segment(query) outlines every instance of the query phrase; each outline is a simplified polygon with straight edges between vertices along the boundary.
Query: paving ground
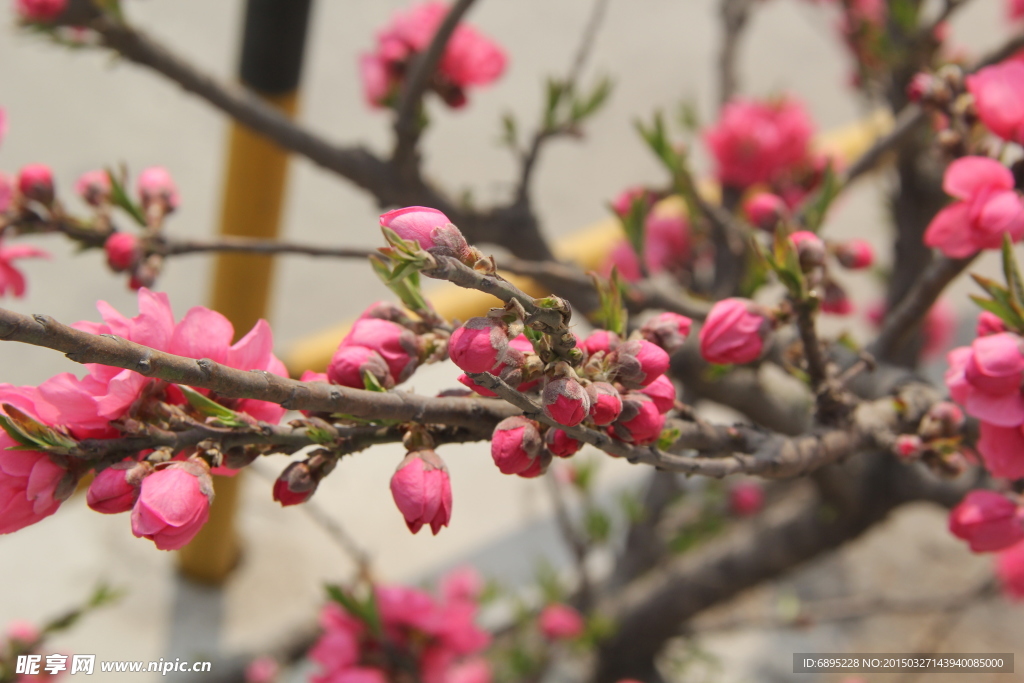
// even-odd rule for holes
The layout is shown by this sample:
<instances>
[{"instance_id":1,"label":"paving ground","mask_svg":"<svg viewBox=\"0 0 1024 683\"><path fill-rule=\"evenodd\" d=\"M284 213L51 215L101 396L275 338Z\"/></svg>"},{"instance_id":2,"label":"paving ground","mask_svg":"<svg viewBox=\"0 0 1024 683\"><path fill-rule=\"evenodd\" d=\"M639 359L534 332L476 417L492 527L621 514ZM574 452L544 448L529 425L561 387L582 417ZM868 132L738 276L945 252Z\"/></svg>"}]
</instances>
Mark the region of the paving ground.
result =
<instances>
[{"instance_id":1,"label":"paving ground","mask_svg":"<svg viewBox=\"0 0 1024 683\"><path fill-rule=\"evenodd\" d=\"M245 480L241 531L247 551L237 573L222 591L200 588L175 578L173 556L131 536L127 516L96 516L77 498L46 522L0 540L0 624L12 618L42 619L81 598L100 579L129 589L126 599L53 644L63 652L96 653L100 659L151 660L257 650L308 619L321 596L321 582L345 578L352 565L323 530L298 509L282 510L270 500L268 481L251 475ZM0 152L0 168L11 171L33 160L50 163L65 189L84 170L123 161L135 170L154 163L168 166L180 185L184 205L170 228L180 236L207 236L213 232L220 188L225 123L217 113L174 87L104 55L69 53L7 27L0 28L0 103L9 113L10 133ZM590 70L616 77L616 95L580 144L554 143L538 176L539 200L548 232L561 235L605 217L604 203L626 185L660 180L659 169L638 143L631 123L660 107L671 112L682 99L695 100L710 117L711 70L717 33L712 0L613 0ZM387 482L401 452L384 447L344 462L316 496L321 509L372 550L383 577L412 580L470 556L487 572L509 579L527 576L537 559L556 548L542 488L497 474L480 444L444 449L453 477L456 506L452 526L436 538L408 535L387 494ZM507 47L512 57L510 71L498 86L471 96L471 107L454 114L436 109L426 148L428 170L454 188L470 187L480 203L500 199L508 193L514 168L497 143L500 115L510 109L527 128L538 114L543 77L567 68L589 0L489 0L473 10L472 20ZM943 532L944 516L934 509L909 509L837 557L822 559L793 582L761 590L763 602L794 586L821 585L838 593L942 589L987 572L986 562L969 556ZM864 114L849 92L833 86L846 78L847 65L828 18L802 0L775 0L756 19L743 58L745 88L759 95L789 89L805 100L822 129L842 125ZM392 0L319 1L315 7L304 87L302 121L332 140L361 140L381 149L388 143L388 118L363 106L354 66L358 53L369 48L372 35L403 2ZM358 312L383 291L364 265L297 259L281 260L271 317L280 347ZM233 74L241 0L125 0L131 19L220 78ZM290 238L336 244L377 245L376 208L365 196L300 159L294 165L284 230ZM28 264L29 296L3 305L25 312L45 312L65 321L93 318L98 297L133 313L134 299L101 265L98 253L71 257L66 245L50 239L53 260ZM783 636L746 631L708 641L726 667L723 681L793 681L778 653L792 651ZM952 629L942 647L986 651L1021 648L1022 612L994 602L970 610ZM862 622L809 635L813 642L880 650L914 649L927 623L902 617ZM877 181L868 181L845 199L832 234L867 237L881 247L886 233ZM207 300L210 260L192 256L170 264L161 283L179 315ZM34 383L75 366L50 351L9 344L0 359L3 382ZM1004 35L997 0L979 0L954 24L954 38L970 50L990 45ZM427 391L453 385L452 369L434 367L417 376L415 387ZM625 486L638 472L622 465L603 469L607 486ZM866 278L851 282L858 303L872 299L877 287Z\"/></svg>"}]
</instances>

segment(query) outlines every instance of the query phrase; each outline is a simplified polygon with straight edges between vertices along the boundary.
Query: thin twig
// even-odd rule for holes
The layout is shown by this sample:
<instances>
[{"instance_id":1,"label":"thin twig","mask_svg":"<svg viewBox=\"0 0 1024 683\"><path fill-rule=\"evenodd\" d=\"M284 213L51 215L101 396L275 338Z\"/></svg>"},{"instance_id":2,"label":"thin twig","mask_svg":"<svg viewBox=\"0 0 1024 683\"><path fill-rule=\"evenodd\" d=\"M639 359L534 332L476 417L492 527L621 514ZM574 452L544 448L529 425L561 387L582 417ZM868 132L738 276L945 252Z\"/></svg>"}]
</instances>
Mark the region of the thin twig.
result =
<instances>
[{"instance_id":1,"label":"thin twig","mask_svg":"<svg viewBox=\"0 0 1024 683\"><path fill-rule=\"evenodd\" d=\"M722 21L723 29L723 37L719 54L718 70L719 82L719 108L723 107L732 99L739 89L738 60L739 49L743 33L747 25L752 4L752 0L721 0L719 13Z\"/></svg>"},{"instance_id":2,"label":"thin twig","mask_svg":"<svg viewBox=\"0 0 1024 683\"><path fill-rule=\"evenodd\" d=\"M587 566L588 550L588 545L584 537L574 524L569 514L561 485L557 480L552 470L545 476L555 513L555 518L562 537L571 552L576 567L577 581L577 593L578 605L585 614L590 609L593 598L593 587Z\"/></svg>"}]
</instances>

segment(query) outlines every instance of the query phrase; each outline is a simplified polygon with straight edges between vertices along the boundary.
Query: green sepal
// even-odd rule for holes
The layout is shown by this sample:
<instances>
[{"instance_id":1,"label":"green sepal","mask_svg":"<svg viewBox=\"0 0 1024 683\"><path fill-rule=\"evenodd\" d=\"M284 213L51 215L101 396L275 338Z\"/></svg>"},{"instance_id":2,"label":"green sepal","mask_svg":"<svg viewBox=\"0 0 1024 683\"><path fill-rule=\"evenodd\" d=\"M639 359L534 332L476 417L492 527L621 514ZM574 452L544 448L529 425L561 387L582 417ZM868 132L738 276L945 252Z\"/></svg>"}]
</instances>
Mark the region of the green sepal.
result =
<instances>
[{"instance_id":1,"label":"green sepal","mask_svg":"<svg viewBox=\"0 0 1024 683\"><path fill-rule=\"evenodd\" d=\"M6 415L0 415L0 427L20 445L9 450L34 450L57 454L66 455L77 447L77 441L36 420L16 407L8 403L3 403L2 408Z\"/></svg>"},{"instance_id":2,"label":"green sepal","mask_svg":"<svg viewBox=\"0 0 1024 683\"><path fill-rule=\"evenodd\" d=\"M125 188L122 179L126 174L123 168L120 177L112 169L106 169L107 176L111 184L111 201L130 215L132 219L142 227L147 227L147 223L146 218L141 206L132 201Z\"/></svg>"},{"instance_id":3,"label":"green sepal","mask_svg":"<svg viewBox=\"0 0 1024 683\"><path fill-rule=\"evenodd\" d=\"M205 417L212 418L215 424L226 427L239 427L250 426L250 423L243 419L239 413L219 404L196 390L184 385L178 385L191 407Z\"/></svg>"}]
</instances>

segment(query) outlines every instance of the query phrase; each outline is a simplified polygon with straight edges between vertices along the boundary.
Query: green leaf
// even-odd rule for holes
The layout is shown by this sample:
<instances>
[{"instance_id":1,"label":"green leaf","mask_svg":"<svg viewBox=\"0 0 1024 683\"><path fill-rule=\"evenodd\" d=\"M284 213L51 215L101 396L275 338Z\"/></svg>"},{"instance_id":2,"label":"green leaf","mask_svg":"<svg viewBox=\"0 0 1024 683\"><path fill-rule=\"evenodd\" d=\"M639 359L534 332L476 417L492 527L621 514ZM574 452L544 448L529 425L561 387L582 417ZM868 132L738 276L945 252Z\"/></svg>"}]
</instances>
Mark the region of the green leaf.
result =
<instances>
[{"instance_id":1,"label":"green leaf","mask_svg":"<svg viewBox=\"0 0 1024 683\"><path fill-rule=\"evenodd\" d=\"M567 94L567 86L563 81L549 78L547 82L545 110L543 119L545 129L551 130L558 127L559 123L558 111L565 95Z\"/></svg>"},{"instance_id":2,"label":"green leaf","mask_svg":"<svg viewBox=\"0 0 1024 683\"><path fill-rule=\"evenodd\" d=\"M662 431L657 442L657 447L659 450L666 451L679 439L681 432L678 428L669 428Z\"/></svg>"},{"instance_id":3,"label":"green leaf","mask_svg":"<svg viewBox=\"0 0 1024 683\"><path fill-rule=\"evenodd\" d=\"M505 113L502 117L502 134L500 140L502 144L514 150L518 149L518 133L516 120L511 113Z\"/></svg>"},{"instance_id":4,"label":"green leaf","mask_svg":"<svg viewBox=\"0 0 1024 683\"><path fill-rule=\"evenodd\" d=\"M120 177L108 168L106 171L111 184L111 199L113 203L121 208L125 211L142 227L147 227L147 223L145 215L141 207L132 201L128 194ZM122 170L122 177L124 173Z\"/></svg>"},{"instance_id":5,"label":"green leaf","mask_svg":"<svg viewBox=\"0 0 1024 683\"><path fill-rule=\"evenodd\" d=\"M1020 309L1024 307L1024 283L1017 263L1013 253L1013 245L1011 237L1008 233L1004 233L1002 247L1002 265L1004 274L1012 302Z\"/></svg>"},{"instance_id":6,"label":"green leaf","mask_svg":"<svg viewBox=\"0 0 1024 683\"><path fill-rule=\"evenodd\" d=\"M215 424L227 427L238 427L249 426L248 422L238 413L217 403L211 399L190 387L183 385L177 385L185 396L191 407L204 416L214 419Z\"/></svg>"},{"instance_id":7,"label":"green leaf","mask_svg":"<svg viewBox=\"0 0 1024 683\"><path fill-rule=\"evenodd\" d=\"M24 447L57 454L67 454L77 447L77 441L36 420L16 407L4 402L1 407L6 415L0 417L0 426L16 441Z\"/></svg>"},{"instance_id":8,"label":"green leaf","mask_svg":"<svg viewBox=\"0 0 1024 683\"><path fill-rule=\"evenodd\" d=\"M806 230L816 233L820 230L832 203L838 195L841 189L839 180L832 167L830 162L825 168L821 186L817 192L808 200L803 209L803 223Z\"/></svg>"},{"instance_id":9,"label":"green leaf","mask_svg":"<svg viewBox=\"0 0 1024 683\"><path fill-rule=\"evenodd\" d=\"M414 269L401 278L395 278L392 270L378 255L371 255L369 259L372 267L377 275L392 292L396 294L405 306L416 313L433 312L432 308L423 295L420 286L420 273Z\"/></svg>"},{"instance_id":10,"label":"green leaf","mask_svg":"<svg viewBox=\"0 0 1024 683\"><path fill-rule=\"evenodd\" d=\"M696 102L688 99L680 103L678 114L678 118L680 123L685 130L692 133L700 130L701 124L699 110Z\"/></svg>"},{"instance_id":11,"label":"green leaf","mask_svg":"<svg viewBox=\"0 0 1024 683\"><path fill-rule=\"evenodd\" d=\"M584 526L587 534L593 543L603 543L608 539L611 529L611 522L609 518L603 511L596 509L591 509L586 515L584 522Z\"/></svg>"},{"instance_id":12,"label":"green leaf","mask_svg":"<svg viewBox=\"0 0 1024 683\"><path fill-rule=\"evenodd\" d=\"M995 300L987 299L974 295L969 296L979 307L992 313L1001 319L1008 329L1015 331L1019 333L1024 332L1024 319L1011 308Z\"/></svg>"},{"instance_id":13,"label":"green leaf","mask_svg":"<svg viewBox=\"0 0 1024 683\"><path fill-rule=\"evenodd\" d=\"M610 278L606 280L594 273L590 273L599 296L600 306L597 312L593 314L594 319L605 329L614 332L624 339L626 334L628 316L622 300L623 285L618 272L617 267L613 267Z\"/></svg>"},{"instance_id":14,"label":"green leaf","mask_svg":"<svg viewBox=\"0 0 1024 683\"><path fill-rule=\"evenodd\" d=\"M364 371L363 378L364 388L369 391L380 393L386 392L386 389L382 386L374 375L367 371Z\"/></svg>"},{"instance_id":15,"label":"green leaf","mask_svg":"<svg viewBox=\"0 0 1024 683\"><path fill-rule=\"evenodd\" d=\"M573 123L580 123L597 112L604 104L610 95L613 87L613 81L607 77L602 77L590 92L586 96L575 98L572 104L571 112L570 116Z\"/></svg>"},{"instance_id":16,"label":"green leaf","mask_svg":"<svg viewBox=\"0 0 1024 683\"><path fill-rule=\"evenodd\" d=\"M649 206L646 198L642 195L632 199L626 215L621 221L626 237L637 256L639 263L643 264L645 237L645 225Z\"/></svg>"}]
</instances>

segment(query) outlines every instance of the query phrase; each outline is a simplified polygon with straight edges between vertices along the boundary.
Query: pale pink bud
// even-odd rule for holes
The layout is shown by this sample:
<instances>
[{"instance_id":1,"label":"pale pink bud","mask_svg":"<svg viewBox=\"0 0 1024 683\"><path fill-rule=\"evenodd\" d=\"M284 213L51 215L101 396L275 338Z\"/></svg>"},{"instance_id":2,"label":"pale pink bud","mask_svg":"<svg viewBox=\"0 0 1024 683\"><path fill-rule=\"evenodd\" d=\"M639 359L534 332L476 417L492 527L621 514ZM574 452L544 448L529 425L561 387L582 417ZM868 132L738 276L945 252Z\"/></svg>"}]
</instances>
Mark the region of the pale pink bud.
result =
<instances>
[{"instance_id":1,"label":"pale pink bud","mask_svg":"<svg viewBox=\"0 0 1024 683\"><path fill-rule=\"evenodd\" d=\"M595 330L582 344L588 355L593 355L599 352L607 354L614 350L622 342L616 333L605 330Z\"/></svg>"},{"instance_id":2,"label":"pale pink bud","mask_svg":"<svg viewBox=\"0 0 1024 683\"><path fill-rule=\"evenodd\" d=\"M152 472L152 467L147 463L138 463L130 461L115 464L96 475L89 487L87 494L87 505L95 511L105 514L114 514L130 511L138 498L142 480Z\"/></svg>"},{"instance_id":3,"label":"pale pink bud","mask_svg":"<svg viewBox=\"0 0 1024 683\"><path fill-rule=\"evenodd\" d=\"M667 371L670 362L668 353L657 345L645 340L630 340L619 345L609 358L614 371L615 379L628 388L638 388L649 385L656 379Z\"/></svg>"},{"instance_id":4,"label":"pale pink bud","mask_svg":"<svg viewBox=\"0 0 1024 683\"><path fill-rule=\"evenodd\" d=\"M542 403L545 414L559 424L567 426L575 426L585 419L589 413L591 401L586 391L579 382L571 378L559 378L548 383L542 394Z\"/></svg>"},{"instance_id":5,"label":"pale pink bud","mask_svg":"<svg viewBox=\"0 0 1024 683\"><path fill-rule=\"evenodd\" d=\"M21 168L18 175L17 183L19 192L26 198L48 205L53 202L55 193L53 176L50 167L44 164L30 164Z\"/></svg>"},{"instance_id":6,"label":"pale pink bud","mask_svg":"<svg viewBox=\"0 0 1024 683\"><path fill-rule=\"evenodd\" d=\"M413 332L393 322L372 318L357 319L340 345L344 346L361 346L377 352L387 365L395 383L400 383L408 379L415 371L419 364L420 340Z\"/></svg>"},{"instance_id":7,"label":"pale pink bud","mask_svg":"<svg viewBox=\"0 0 1024 683\"><path fill-rule=\"evenodd\" d=\"M682 347L691 330L692 322L690 318L675 313L665 312L650 319L641 327L640 332L644 339L660 347L670 354L675 352Z\"/></svg>"},{"instance_id":8,"label":"pale pink bud","mask_svg":"<svg viewBox=\"0 0 1024 683\"><path fill-rule=\"evenodd\" d=\"M895 449L896 455L903 459L912 459L918 457L922 452L924 445L920 437L916 435L904 434L897 437L894 450Z\"/></svg>"},{"instance_id":9,"label":"pale pink bud","mask_svg":"<svg viewBox=\"0 0 1024 683\"><path fill-rule=\"evenodd\" d=\"M566 640L576 638L583 634L585 627L584 620L577 610L568 605L562 604L555 604L546 606L539 616L538 621L539 628L545 637L550 640Z\"/></svg>"},{"instance_id":10,"label":"pale pink bud","mask_svg":"<svg viewBox=\"0 0 1024 683\"><path fill-rule=\"evenodd\" d=\"M37 626L30 622L23 620L16 620L8 624L6 631L6 636L8 640L16 642L20 644L24 647L28 647L34 645L39 642L42 637L42 632Z\"/></svg>"},{"instance_id":11,"label":"pale pink bud","mask_svg":"<svg viewBox=\"0 0 1024 683\"><path fill-rule=\"evenodd\" d=\"M365 387L364 378L366 373L375 378L380 385L387 389L394 387L395 381L382 357L374 350L362 346L342 344L337 350L330 361L327 370L328 381L338 385L361 389Z\"/></svg>"},{"instance_id":12,"label":"pale pink bud","mask_svg":"<svg viewBox=\"0 0 1024 683\"><path fill-rule=\"evenodd\" d=\"M112 189L109 176L105 170L92 170L81 175L75 183L75 192L87 203L95 207L101 206L109 202Z\"/></svg>"},{"instance_id":13,"label":"pale pink bud","mask_svg":"<svg viewBox=\"0 0 1024 683\"><path fill-rule=\"evenodd\" d=\"M137 188L140 202L145 210L152 206L160 206L165 213L173 211L179 206L179 195L175 184L169 172L164 167L150 167L141 172L137 180Z\"/></svg>"},{"instance_id":14,"label":"pale pink bud","mask_svg":"<svg viewBox=\"0 0 1024 683\"><path fill-rule=\"evenodd\" d=\"M595 425L606 426L618 419L622 409L622 399L617 389L612 385L606 382L596 382L589 386L592 390L590 415Z\"/></svg>"},{"instance_id":15,"label":"pale pink bud","mask_svg":"<svg viewBox=\"0 0 1024 683\"><path fill-rule=\"evenodd\" d=\"M979 315L976 328L976 336L981 337L1006 332L1006 328L1004 322L996 315L988 311L982 311Z\"/></svg>"},{"instance_id":16,"label":"pale pink bud","mask_svg":"<svg viewBox=\"0 0 1024 683\"><path fill-rule=\"evenodd\" d=\"M104 247L109 267L116 272L122 272L131 269L142 255L140 240L134 234L123 232L115 232L106 239Z\"/></svg>"},{"instance_id":17,"label":"pale pink bud","mask_svg":"<svg viewBox=\"0 0 1024 683\"><path fill-rule=\"evenodd\" d=\"M675 387L671 380L667 376L662 375L649 385L639 390L643 394L647 395L655 404L659 412L663 414L667 413L674 408L677 394Z\"/></svg>"},{"instance_id":18,"label":"pale pink bud","mask_svg":"<svg viewBox=\"0 0 1024 683\"><path fill-rule=\"evenodd\" d=\"M504 474L518 474L528 470L539 456L542 444L542 440L537 423L521 416L514 416L502 420L496 427L492 435L491 450L492 457L499 470Z\"/></svg>"},{"instance_id":19,"label":"pale pink bud","mask_svg":"<svg viewBox=\"0 0 1024 683\"><path fill-rule=\"evenodd\" d=\"M631 393L625 397L622 413L619 418L610 428L610 433L619 440L640 445L654 443L660 436L665 424L665 417L658 409L657 404L646 395Z\"/></svg>"},{"instance_id":20,"label":"pale pink bud","mask_svg":"<svg viewBox=\"0 0 1024 683\"><path fill-rule=\"evenodd\" d=\"M545 443L548 449L553 455L564 458L570 457L580 450L582 446L581 442L571 437L563 430L555 428L550 428L545 435Z\"/></svg>"},{"instance_id":21,"label":"pale pink bud","mask_svg":"<svg viewBox=\"0 0 1024 683\"><path fill-rule=\"evenodd\" d=\"M699 334L701 354L708 362L720 364L739 364L753 362L759 358L764 347L764 342L771 330L771 322L763 308L746 299L731 298L717 302L712 308Z\"/></svg>"},{"instance_id":22,"label":"pale pink bud","mask_svg":"<svg viewBox=\"0 0 1024 683\"><path fill-rule=\"evenodd\" d=\"M874 252L870 243L864 240L858 239L853 239L838 245L835 250L835 254L838 261L843 267L854 270L862 269L870 267L874 261Z\"/></svg>"},{"instance_id":23,"label":"pale pink bud","mask_svg":"<svg viewBox=\"0 0 1024 683\"><path fill-rule=\"evenodd\" d=\"M461 233L442 212L428 207L412 206L388 212L380 216L380 225L393 231L402 239L415 242L424 250L442 249L444 254L459 257L464 255L468 247Z\"/></svg>"},{"instance_id":24,"label":"pale pink bud","mask_svg":"<svg viewBox=\"0 0 1024 683\"><path fill-rule=\"evenodd\" d=\"M764 493L762 487L754 482L744 482L734 485L729 491L729 505L732 512L738 516L748 516L753 515L760 511L764 502Z\"/></svg>"},{"instance_id":25,"label":"pale pink bud","mask_svg":"<svg viewBox=\"0 0 1024 683\"><path fill-rule=\"evenodd\" d=\"M67 5L67 0L16 0L16 12L25 20L35 22L50 22L57 18L65 9Z\"/></svg>"},{"instance_id":26,"label":"pale pink bud","mask_svg":"<svg viewBox=\"0 0 1024 683\"><path fill-rule=\"evenodd\" d=\"M791 234L789 238L796 249L802 270L809 271L824 264L826 253L825 243L816 234L809 231L798 231Z\"/></svg>"},{"instance_id":27,"label":"pale pink bud","mask_svg":"<svg viewBox=\"0 0 1024 683\"><path fill-rule=\"evenodd\" d=\"M500 319L485 317L476 317L469 320L453 332L449 341L448 351L450 357L460 369L468 373L480 373L489 371L503 360L508 350L508 326Z\"/></svg>"},{"instance_id":28,"label":"pale pink bud","mask_svg":"<svg viewBox=\"0 0 1024 683\"><path fill-rule=\"evenodd\" d=\"M951 511L949 519L949 531L959 538L968 541L970 548L973 552L991 552L1005 549L1024 539L1024 524L1022 524L1022 510L1018 505L1001 494L985 490L976 490L968 493L962 502Z\"/></svg>"},{"instance_id":29,"label":"pale pink bud","mask_svg":"<svg viewBox=\"0 0 1024 683\"><path fill-rule=\"evenodd\" d=\"M262 656L253 660L245 669L245 683L274 683L277 679L280 672L280 666L274 658L267 656Z\"/></svg>"},{"instance_id":30,"label":"pale pink bud","mask_svg":"<svg viewBox=\"0 0 1024 683\"><path fill-rule=\"evenodd\" d=\"M135 536L149 538L162 550L172 550L184 547L198 532L209 518L209 508L214 496L212 484L207 468L195 462L175 462L143 479L140 494L131 514L132 531Z\"/></svg>"},{"instance_id":31,"label":"pale pink bud","mask_svg":"<svg viewBox=\"0 0 1024 683\"><path fill-rule=\"evenodd\" d=\"M396 504L403 516L410 531L415 534L425 525L429 525L433 534L437 535L441 528L449 524L452 508L452 494L448 470L438 455L433 450L422 450L409 453L399 466L391 480L390 488Z\"/></svg>"},{"instance_id":32,"label":"pale pink bud","mask_svg":"<svg viewBox=\"0 0 1024 683\"><path fill-rule=\"evenodd\" d=\"M778 224L788 212L788 208L784 200L777 195L766 192L759 192L748 199L743 206L744 213L748 221L757 228L773 233Z\"/></svg>"}]
</instances>

